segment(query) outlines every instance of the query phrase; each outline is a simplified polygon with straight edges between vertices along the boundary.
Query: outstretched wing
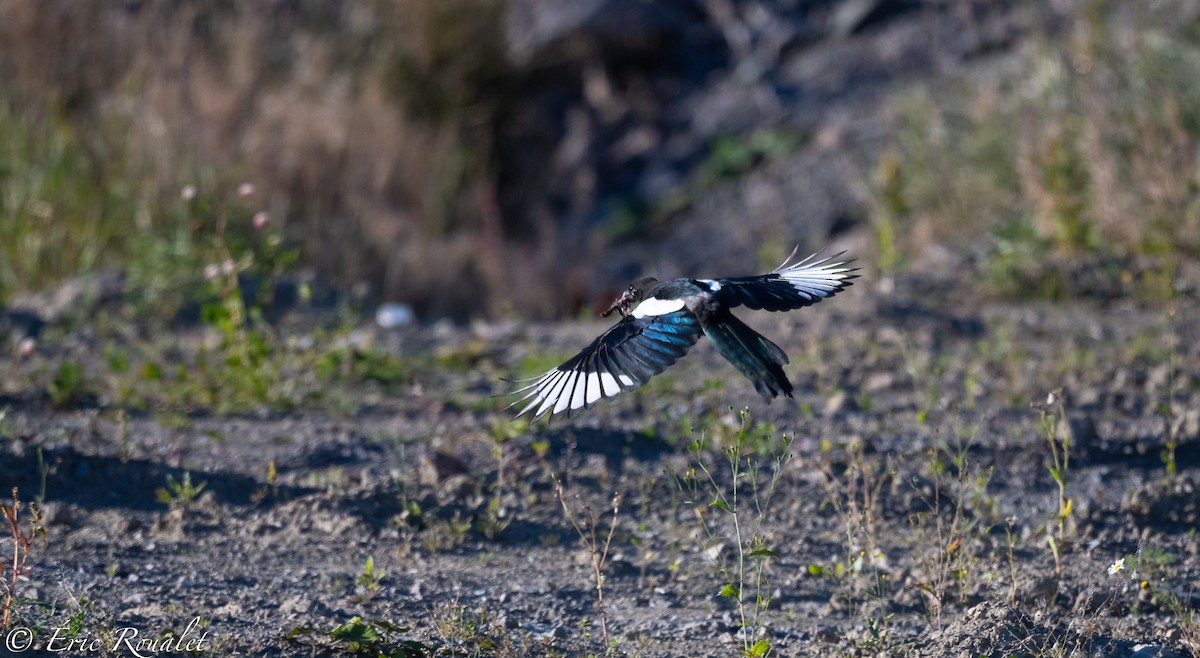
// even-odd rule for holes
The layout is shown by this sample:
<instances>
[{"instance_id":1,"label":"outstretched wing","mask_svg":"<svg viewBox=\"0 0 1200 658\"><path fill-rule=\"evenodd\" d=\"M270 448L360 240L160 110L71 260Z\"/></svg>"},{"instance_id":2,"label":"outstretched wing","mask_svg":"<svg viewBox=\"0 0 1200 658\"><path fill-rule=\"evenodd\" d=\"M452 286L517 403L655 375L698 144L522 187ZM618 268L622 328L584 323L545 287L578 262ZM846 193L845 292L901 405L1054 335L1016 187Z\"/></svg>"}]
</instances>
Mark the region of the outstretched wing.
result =
<instances>
[{"instance_id":1,"label":"outstretched wing","mask_svg":"<svg viewBox=\"0 0 1200 658\"><path fill-rule=\"evenodd\" d=\"M848 262L837 260L844 252L820 259L814 254L800 261L788 264L795 255L795 251L775 270L765 275L711 280L697 280L701 284L707 286L726 307L745 306L753 310L786 311L812 305L845 289L859 275L853 274L858 269L847 267Z\"/></svg>"},{"instance_id":2,"label":"outstretched wing","mask_svg":"<svg viewBox=\"0 0 1200 658\"><path fill-rule=\"evenodd\" d=\"M525 404L516 417L532 412L535 420L548 413L553 414L587 407L602 397L611 397L622 391L635 389L676 361L698 340L701 330L698 319L687 308L655 315L637 313L626 316L571 359L512 393L523 396L507 408Z\"/></svg>"}]
</instances>

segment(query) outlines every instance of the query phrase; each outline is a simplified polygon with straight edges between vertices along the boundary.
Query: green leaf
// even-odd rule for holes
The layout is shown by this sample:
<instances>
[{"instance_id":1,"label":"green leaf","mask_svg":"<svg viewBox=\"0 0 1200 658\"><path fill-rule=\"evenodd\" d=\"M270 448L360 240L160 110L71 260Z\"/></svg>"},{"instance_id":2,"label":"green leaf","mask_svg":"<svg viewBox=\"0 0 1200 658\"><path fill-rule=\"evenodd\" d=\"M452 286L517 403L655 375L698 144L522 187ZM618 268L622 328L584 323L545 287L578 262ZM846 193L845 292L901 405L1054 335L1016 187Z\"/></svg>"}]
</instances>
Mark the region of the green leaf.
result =
<instances>
[{"instance_id":1,"label":"green leaf","mask_svg":"<svg viewBox=\"0 0 1200 658\"><path fill-rule=\"evenodd\" d=\"M738 588L731 583L727 583L722 589L717 596L726 597L735 597L739 596L739 592Z\"/></svg>"},{"instance_id":2,"label":"green leaf","mask_svg":"<svg viewBox=\"0 0 1200 658\"><path fill-rule=\"evenodd\" d=\"M339 625L330 632L330 637L352 643L363 644L372 644L378 642L380 638L378 631L371 626L365 623L359 618L354 618L350 623Z\"/></svg>"},{"instance_id":3,"label":"green leaf","mask_svg":"<svg viewBox=\"0 0 1200 658\"><path fill-rule=\"evenodd\" d=\"M731 512L730 508L724 501L720 500L713 500L709 505L709 507L716 507L724 510L728 512Z\"/></svg>"},{"instance_id":4,"label":"green leaf","mask_svg":"<svg viewBox=\"0 0 1200 658\"><path fill-rule=\"evenodd\" d=\"M816 563L807 565L807 570L810 575L815 576L822 576L824 573L824 567Z\"/></svg>"},{"instance_id":5,"label":"green leaf","mask_svg":"<svg viewBox=\"0 0 1200 658\"><path fill-rule=\"evenodd\" d=\"M764 639L756 643L747 649L745 653L749 656L760 657L766 656L769 652L771 648L769 641Z\"/></svg>"},{"instance_id":6,"label":"green leaf","mask_svg":"<svg viewBox=\"0 0 1200 658\"><path fill-rule=\"evenodd\" d=\"M770 549L764 548L760 548L753 551L748 554L749 557L777 557L778 553Z\"/></svg>"}]
</instances>

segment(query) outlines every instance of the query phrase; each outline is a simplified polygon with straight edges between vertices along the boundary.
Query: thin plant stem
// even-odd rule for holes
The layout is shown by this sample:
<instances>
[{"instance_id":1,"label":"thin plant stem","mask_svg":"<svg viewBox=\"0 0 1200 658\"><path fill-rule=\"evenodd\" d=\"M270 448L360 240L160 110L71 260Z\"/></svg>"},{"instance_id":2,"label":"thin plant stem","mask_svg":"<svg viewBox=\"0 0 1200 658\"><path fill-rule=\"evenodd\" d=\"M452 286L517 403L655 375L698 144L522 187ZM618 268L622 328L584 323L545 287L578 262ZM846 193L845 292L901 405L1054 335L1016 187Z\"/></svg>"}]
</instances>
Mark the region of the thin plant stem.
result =
<instances>
[{"instance_id":1,"label":"thin plant stem","mask_svg":"<svg viewBox=\"0 0 1200 658\"><path fill-rule=\"evenodd\" d=\"M606 651L611 647L604 598L604 578L603 570L618 520L621 497L619 492L614 495L612 501L612 518L608 532L601 545L597 536L596 519L590 507L585 505L583 509L583 522L579 521L567 502L564 489L560 481L552 475L558 499L568 520L589 550L594 573L597 598L597 615L600 621L602 637Z\"/></svg>"}]
</instances>

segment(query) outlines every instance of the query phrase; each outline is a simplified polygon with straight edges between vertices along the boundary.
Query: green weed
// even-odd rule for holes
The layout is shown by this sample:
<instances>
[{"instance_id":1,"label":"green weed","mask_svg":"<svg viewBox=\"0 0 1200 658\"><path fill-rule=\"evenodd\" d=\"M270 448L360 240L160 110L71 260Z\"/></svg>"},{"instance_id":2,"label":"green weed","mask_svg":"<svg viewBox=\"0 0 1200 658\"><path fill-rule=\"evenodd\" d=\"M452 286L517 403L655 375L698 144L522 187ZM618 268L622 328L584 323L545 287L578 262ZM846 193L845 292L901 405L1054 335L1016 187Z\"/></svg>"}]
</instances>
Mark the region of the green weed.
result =
<instances>
[{"instance_id":1,"label":"green weed","mask_svg":"<svg viewBox=\"0 0 1200 658\"><path fill-rule=\"evenodd\" d=\"M94 603L82 597L73 597L69 599L73 611L65 621L61 638L68 642L80 636L89 626L88 616L94 611Z\"/></svg>"},{"instance_id":2,"label":"green weed","mask_svg":"<svg viewBox=\"0 0 1200 658\"><path fill-rule=\"evenodd\" d=\"M760 129L747 136L732 135L720 136L713 140L708 157L703 167L709 180L716 181L738 177L755 167L787 154L793 152L804 143L803 136L797 133L774 129Z\"/></svg>"},{"instance_id":3,"label":"green weed","mask_svg":"<svg viewBox=\"0 0 1200 658\"><path fill-rule=\"evenodd\" d=\"M881 497L886 487L895 480L896 474L890 462L879 464L866 458L862 439L855 438L845 448L845 462L834 464L834 446L826 440L822 445L822 465L827 505L832 508L845 534L844 555L831 569L810 565L809 574L831 577L838 583L840 599L844 601L853 613L862 616L869 631L864 648L879 650L884 647L890 634L889 625L892 616L882 610L890 594L891 584L888 578L885 556L878 540L881 520ZM867 601L858 601L855 590L863 590L868 596ZM855 580L866 583L860 587L855 586Z\"/></svg>"},{"instance_id":4,"label":"green weed","mask_svg":"<svg viewBox=\"0 0 1200 658\"><path fill-rule=\"evenodd\" d=\"M86 383L83 367L80 363L67 359L60 363L52 380L47 387L47 392L52 402L57 406L66 406L76 401L83 395Z\"/></svg>"},{"instance_id":5,"label":"green weed","mask_svg":"<svg viewBox=\"0 0 1200 658\"><path fill-rule=\"evenodd\" d=\"M355 616L349 621L327 630L323 630L311 627L295 627L287 633L286 638L296 643L305 638L312 638L316 640L316 649L324 651L345 651L354 654L362 654L380 658L424 658L434 655L433 649L425 644L415 640L405 639L397 636L410 632L411 628L380 620L368 620Z\"/></svg>"},{"instance_id":6,"label":"green weed","mask_svg":"<svg viewBox=\"0 0 1200 658\"><path fill-rule=\"evenodd\" d=\"M1168 379L1166 400L1158 404L1157 409L1158 414L1163 417L1166 431L1165 444L1161 457L1165 467L1167 478L1172 479L1176 477L1178 470L1176 456L1183 419L1178 417L1176 410L1177 383L1176 378L1177 359L1176 354L1179 342L1176 324L1176 309L1173 305L1168 311L1170 327L1169 342L1170 354L1168 358Z\"/></svg>"},{"instance_id":7,"label":"green weed","mask_svg":"<svg viewBox=\"0 0 1200 658\"><path fill-rule=\"evenodd\" d=\"M378 594L381 588L381 584L384 574L375 570L373 556L368 556L363 568L356 578L356 584L362 591L360 600L368 600Z\"/></svg>"},{"instance_id":8,"label":"green weed","mask_svg":"<svg viewBox=\"0 0 1200 658\"><path fill-rule=\"evenodd\" d=\"M942 615L951 594L956 590L962 595L967 591L967 579L976 569L977 541L985 532L978 506L986 499L985 490L990 476L986 473L981 476L974 474L968 455L970 439L955 447L943 446L930 451L931 457L928 468L933 491L919 493L928 510L910 515L909 524L913 531L914 544L919 553L924 578L916 583L916 587L925 594L928 613L934 628L942 628Z\"/></svg>"},{"instance_id":9,"label":"green weed","mask_svg":"<svg viewBox=\"0 0 1200 658\"><path fill-rule=\"evenodd\" d=\"M773 650L764 625L764 616L771 603L771 588L766 571L767 561L778 555L771 543L772 533L767 525L770 502L778 487L782 475L791 458L791 436L784 434L777 440L766 435L774 431L773 427L752 424L749 411L744 409L737 413L738 425L734 433L722 441L722 450L729 479L727 484L710 469L704 457L705 438L694 440L689 448L696 465L681 478L676 477L676 484L692 501L706 538L706 550L713 549L718 560L718 570L723 582L716 594L734 601L740 621L741 653L746 656L767 656ZM718 548L728 544L736 546L731 565L723 559ZM763 457L767 445L774 447L775 453ZM770 473L764 485L759 482L769 467Z\"/></svg>"},{"instance_id":10,"label":"green weed","mask_svg":"<svg viewBox=\"0 0 1200 658\"><path fill-rule=\"evenodd\" d=\"M353 382L375 381L387 391L391 391L397 386L411 381L413 374L412 368L397 357L386 352L372 347L357 347L335 346L320 354L317 358L314 370L319 377L330 381Z\"/></svg>"},{"instance_id":11,"label":"green weed","mask_svg":"<svg viewBox=\"0 0 1200 658\"><path fill-rule=\"evenodd\" d=\"M1071 430L1067 422L1062 389L1057 389L1049 394L1045 404L1034 405L1039 415L1040 428L1050 448L1050 460L1047 467L1058 488L1056 524L1057 528L1057 537L1048 534L1047 539L1055 559L1056 572L1061 572L1061 549L1066 540L1065 531L1066 522L1072 512L1072 501L1067 495L1067 488L1069 473Z\"/></svg>"},{"instance_id":12,"label":"green weed","mask_svg":"<svg viewBox=\"0 0 1200 658\"><path fill-rule=\"evenodd\" d=\"M206 480L194 485L189 472L185 471L181 479L177 481L170 473L166 477L166 486L157 489L155 495L158 502L168 505L173 509L179 509L186 512L204 489L207 484Z\"/></svg>"},{"instance_id":13,"label":"green weed","mask_svg":"<svg viewBox=\"0 0 1200 658\"><path fill-rule=\"evenodd\" d=\"M520 656L524 654L513 645L505 630L490 618L486 609L481 608L471 611L457 601L448 601L435 606L432 612L433 623L447 646L444 650L445 654L472 658Z\"/></svg>"},{"instance_id":14,"label":"green weed","mask_svg":"<svg viewBox=\"0 0 1200 658\"><path fill-rule=\"evenodd\" d=\"M456 511L450 518L438 518L423 516L425 526L421 535L422 545L426 550L433 552L450 550L463 545L469 540L474 521L471 517L464 518L460 512Z\"/></svg>"}]
</instances>

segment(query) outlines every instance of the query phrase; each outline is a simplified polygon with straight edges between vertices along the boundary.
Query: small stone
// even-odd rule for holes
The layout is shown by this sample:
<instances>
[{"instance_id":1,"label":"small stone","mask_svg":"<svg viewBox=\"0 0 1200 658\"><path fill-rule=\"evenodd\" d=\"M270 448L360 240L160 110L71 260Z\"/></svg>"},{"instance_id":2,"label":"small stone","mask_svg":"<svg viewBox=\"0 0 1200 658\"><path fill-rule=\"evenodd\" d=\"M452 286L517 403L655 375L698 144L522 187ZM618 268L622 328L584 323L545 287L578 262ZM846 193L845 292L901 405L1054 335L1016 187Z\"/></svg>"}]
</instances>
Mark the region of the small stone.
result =
<instances>
[{"instance_id":1,"label":"small stone","mask_svg":"<svg viewBox=\"0 0 1200 658\"><path fill-rule=\"evenodd\" d=\"M421 455L418 466L418 478L420 483L424 485L434 485L442 482L453 476L461 476L470 474L466 464L456 456L440 451L435 451Z\"/></svg>"},{"instance_id":2,"label":"small stone","mask_svg":"<svg viewBox=\"0 0 1200 658\"><path fill-rule=\"evenodd\" d=\"M469 475L463 474L459 474L448 477L439 489L439 500L446 501L458 501L463 500L474 493L476 489L475 482Z\"/></svg>"},{"instance_id":3,"label":"small stone","mask_svg":"<svg viewBox=\"0 0 1200 658\"><path fill-rule=\"evenodd\" d=\"M528 625L527 629L538 639L544 641L552 639L561 638L565 636L565 631L561 625L552 625L548 623L540 622L536 622Z\"/></svg>"},{"instance_id":4,"label":"small stone","mask_svg":"<svg viewBox=\"0 0 1200 658\"><path fill-rule=\"evenodd\" d=\"M415 319L415 314L411 306L406 304L392 303L386 303L379 306L376 312L375 319L378 326L385 329L392 329L407 326L413 323Z\"/></svg>"},{"instance_id":5,"label":"small stone","mask_svg":"<svg viewBox=\"0 0 1200 658\"><path fill-rule=\"evenodd\" d=\"M42 520L45 526L66 525L71 524L74 519L74 515L70 506L66 504L58 502L47 502L40 506L40 511L42 516Z\"/></svg>"},{"instance_id":6,"label":"small stone","mask_svg":"<svg viewBox=\"0 0 1200 658\"><path fill-rule=\"evenodd\" d=\"M826 401L825 410L825 415L830 416L835 415L844 410L849 410L850 398L844 390L839 390Z\"/></svg>"},{"instance_id":7,"label":"small stone","mask_svg":"<svg viewBox=\"0 0 1200 658\"><path fill-rule=\"evenodd\" d=\"M1072 609L1078 614L1093 614L1099 612L1106 601L1105 597L1103 596L1094 589L1089 589L1082 591L1077 595Z\"/></svg>"},{"instance_id":8,"label":"small stone","mask_svg":"<svg viewBox=\"0 0 1200 658\"><path fill-rule=\"evenodd\" d=\"M294 596L286 599L280 604L279 611L285 615L305 615L312 607L312 600L299 596Z\"/></svg>"},{"instance_id":9,"label":"small stone","mask_svg":"<svg viewBox=\"0 0 1200 658\"><path fill-rule=\"evenodd\" d=\"M1093 386L1088 386L1077 390L1074 394L1076 405L1080 407L1093 407L1100 404L1103 396L1103 392L1099 387Z\"/></svg>"},{"instance_id":10,"label":"small stone","mask_svg":"<svg viewBox=\"0 0 1200 658\"><path fill-rule=\"evenodd\" d=\"M885 371L880 371L871 374L866 379L863 385L866 390L870 392L878 392L892 387L895 381L895 377L892 373Z\"/></svg>"},{"instance_id":11,"label":"small stone","mask_svg":"<svg viewBox=\"0 0 1200 658\"><path fill-rule=\"evenodd\" d=\"M238 619L242 618L243 609L241 605L234 601L230 601L224 605L217 608L212 613L214 617L230 619Z\"/></svg>"}]
</instances>

